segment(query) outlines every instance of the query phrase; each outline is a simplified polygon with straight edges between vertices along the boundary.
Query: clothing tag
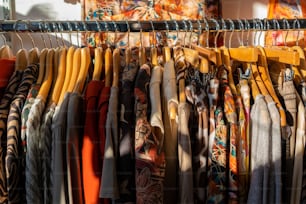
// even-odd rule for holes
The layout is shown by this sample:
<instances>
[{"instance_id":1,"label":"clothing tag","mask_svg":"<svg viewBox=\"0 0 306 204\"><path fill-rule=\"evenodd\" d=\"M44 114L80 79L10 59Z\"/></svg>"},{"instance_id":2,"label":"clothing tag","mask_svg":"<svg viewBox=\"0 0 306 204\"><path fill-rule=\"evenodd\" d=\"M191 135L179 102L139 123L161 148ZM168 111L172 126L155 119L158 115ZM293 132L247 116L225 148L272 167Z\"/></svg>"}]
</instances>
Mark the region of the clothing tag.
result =
<instances>
[{"instance_id":1,"label":"clothing tag","mask_svg":"<svg viewBox=\"0 0 306 204\"><path fill-rule=\"evenodd\" d=\"M285 83L287 81L292 81L293 80L294 72L291 68L286 68L284 75L284 79Z\"/></svg>"},{"instance_id":2,"label":"clothing tag","mask_svg":"<svg viewBox=\"0 0 306 204\"><path fill-rule=\"evenodd\" d=\"M238 70L240 75L240 79L244 79L248 80L250 78L251 72L250 68L247 68L245 72L246 73L243 73L241 68L238 68Z\"/></svg>"}]
</instances>

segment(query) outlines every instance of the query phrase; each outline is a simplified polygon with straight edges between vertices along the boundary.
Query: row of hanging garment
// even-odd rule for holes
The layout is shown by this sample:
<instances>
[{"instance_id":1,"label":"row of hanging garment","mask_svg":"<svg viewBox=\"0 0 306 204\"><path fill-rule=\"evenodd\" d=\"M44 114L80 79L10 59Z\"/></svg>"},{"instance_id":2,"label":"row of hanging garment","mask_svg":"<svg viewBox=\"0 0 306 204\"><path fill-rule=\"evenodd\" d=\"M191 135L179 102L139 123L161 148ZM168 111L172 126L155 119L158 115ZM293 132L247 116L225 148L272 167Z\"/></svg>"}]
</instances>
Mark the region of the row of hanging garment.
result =
<instances>
[{"instance_id":1,"label":"row of hanging garment","mask_svg":"<svg viewBox=\"0 0 306 204\"><path fill-rule=\"evenodd\" d=\"M245 46L237 48L219 47L211 48L193 44L185 46L179 44L173 47L155 45L151 48L129 47L125 49L96 47L91 56L89 48L59 46L54 48L19 50L9 66L4 62L11 52L7 46L1 48L0 66L12 71L5 75L6 82L0 105L1 116L0 123L1 148L0 167L1 203L198 203L295 203L304 202L303 175L305 136L305 85L303 80L306 75L304 51L301 47Z\"/></svg>"}]
</instances>

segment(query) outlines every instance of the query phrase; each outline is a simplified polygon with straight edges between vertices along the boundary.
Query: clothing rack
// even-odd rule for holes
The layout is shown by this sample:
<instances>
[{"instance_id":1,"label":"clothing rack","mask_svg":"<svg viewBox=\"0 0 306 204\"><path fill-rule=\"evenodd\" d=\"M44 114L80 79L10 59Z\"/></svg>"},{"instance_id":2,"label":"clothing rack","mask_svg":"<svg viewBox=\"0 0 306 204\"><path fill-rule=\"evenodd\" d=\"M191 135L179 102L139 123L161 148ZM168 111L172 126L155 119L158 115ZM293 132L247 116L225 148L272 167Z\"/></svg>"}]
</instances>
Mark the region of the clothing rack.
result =
<instances>
[{"instance_id":1,"label":"clothing rack","mask_svg":"<svg viewBox=\"0 0 306 204\"><path fill-rule=\"evenodd\" d=\"M285 30L306 29L306 19L249 19L242 20L220 19L204 19L202 20L187 20L155 21L54 21L32 20L6 20L0 21L0 32L97 32L101 31L106 32L108 31L113 32L148 32L165 30L164 31L207 31L211 32L222 31L235 31L258 30Z\"/></svg>"}]
</instances>

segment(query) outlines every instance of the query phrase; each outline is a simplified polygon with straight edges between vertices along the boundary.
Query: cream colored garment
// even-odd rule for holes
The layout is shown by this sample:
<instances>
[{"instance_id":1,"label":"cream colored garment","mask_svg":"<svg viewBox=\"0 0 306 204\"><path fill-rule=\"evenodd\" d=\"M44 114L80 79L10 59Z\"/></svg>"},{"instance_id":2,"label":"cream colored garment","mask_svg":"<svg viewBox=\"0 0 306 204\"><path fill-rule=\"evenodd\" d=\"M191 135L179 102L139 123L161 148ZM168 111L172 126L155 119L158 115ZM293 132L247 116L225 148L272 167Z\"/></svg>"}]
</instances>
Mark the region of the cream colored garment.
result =
<instances>
[{"instance_id":1,"label":"cream colored garment","mask_svg":"<svg viewBox=\"0 0 306 204\"><path fill-rule=\"evenodd\" d=\"M153 133L156 134L160 134L161 141L163 142L164 138L163 136L164 134L164 128L162 115L161 98L161 93L160 88L161 90L162 75L163 71L161 66L155 66L152 71L152 73L150 81L150 96L151 110L150 123L153 128ZM163 147L162 143L160 146Z\"/></svg>"},{"instance_id":2,"label":"cream colored garment","mask_svg":"<svg viewBox=\"0 0 306 204\"><path fill-rule=\"evenodd\" d=\"M178 101L176 80L175 73L174 63L172 59L167 62L164 65L163 80L162 84L163 104L163 110L164 132L165 130L164 137L164 149L165 153L166 165L164 185L164 203L177 203L178 191L177 171L178 161L178 153L177 146L178 142L177 127L177 114L175 117L176 119L170 119L170 110L173 106L177 111L178 105Z\"/></svg>"},{"instance_id":3,"label":"cream colored garment","mask_svg":"<svg viewBox=\"0 0 306 204\"><path fill-rule=\"evenodd\" d=\"M270 95L266 95L265 97L268 102L268 109L270 114L272 125L270 130L269 157L270 155L269 161L272 161L270 162L269 171L269 180L268 178L269 186L269 190L268 195L269 199L269 203L281 203L282 188L281 175L281 128L280 115L277 108Z\"/></svg>"},{"instance_id":4,"label":"cream colored garment","mask_svg":"<svg viewBox=\"0 0 306 204\"><path fill-rule=\"evenodd\" d=\"M292 184L291 197L290 204L295 204L300 202L302 187L303 167L303 158L305 142L305 108L302 101L300 97L297 92L297 106L298 104L297 121L296 137L295 146L295 154L293 172Z\"/></svg>"}]
</instances>

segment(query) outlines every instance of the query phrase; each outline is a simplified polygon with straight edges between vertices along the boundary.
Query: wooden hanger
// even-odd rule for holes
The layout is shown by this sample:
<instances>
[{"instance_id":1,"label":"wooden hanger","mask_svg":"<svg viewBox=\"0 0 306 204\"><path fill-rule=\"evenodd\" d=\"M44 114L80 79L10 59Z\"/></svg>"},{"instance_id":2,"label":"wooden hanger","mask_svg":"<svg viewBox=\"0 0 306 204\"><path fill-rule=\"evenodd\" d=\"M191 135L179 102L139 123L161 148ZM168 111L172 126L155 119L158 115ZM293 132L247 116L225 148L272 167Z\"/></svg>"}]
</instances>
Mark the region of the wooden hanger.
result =
<instances>
[{"instance_id":1,"label":"wooden hanger","mask_svg":"<svg viewBox=\"0 0 306 204\"><path fill-rule=\"evenodd\" d=\"M67 91L70 81L72 72L73 64L73 56L76 48L74 46L70 46L67 52L66 61L66 70L64 82L62 86L62 88L59 100L59 104L61 104L64 98L65 94Z\"/></svg>"},{"instance_id":2,"label":"wooden hanger","mask_svg":"<svg viewBox=\"0 0 306 204\"><path fill-rule=\"evenodd\" d=\"M103 66L103 51L102 47L98 47L96 48L95 48L94 65L94 70L92 80L98 81L102 78L101 77Z\"/></svg>"},{"instance_id":3,"label":"wooden hanger","mask_svg":"<svg viewBox=\"0 0 306 204\"><path fill-rule=\"evenodd\" d=\"M32 42L33 47L29 50L28 57L28 61L29 65L36 63L39 63L39 51L38 46L37 48L34 42L34 40L30 34L29 32L28 35L30 38Z\"/></svg>"},{"instance_id":4,"label":"wooden hanger","mask_svg":"<svg viewBox=\"0 0 306 204\"><path fill-rule=\"evenodd\" d=\"M39 63L39 49L37 47L33 47L35 48L30 49L28 55L29 66L30 65L35 63Z\"/></svg>"},{"instance_id":5,"label":"wooden hanger","mask_svg":"<svg viewBox=\"0 0 306 204\"><path fill-rule=\"evenodd\" d=\"M113 74L112 87L118 87L119 85L119 79L120 63L120 51L117 47L115 50L114 48L113 55Z\"/></svg>"},{"instance_id":6,"label":"wooden hanger","mask_svg":"<svg viewBox=\"0 0 306 204\"><path fill-rule=\"evenodd\" d=\"M58 47L54 49L53 64L53 75L52 79L53 77L51 88L50 86L49 95L52 97L48 97L48 103L47 101L48 106L52 104L54 104L54 102L52 96L54 92L54 90L58 75L59 71L59 66L60 54L62 47Z\"/></svg>"},{"instance_id":7,"label":"wooden hanger","mask_svg":"<svg viewBox=\"0 0 306 204\"><path fill-rule=\"evenodd\" d=\"M54 49L49 49L47 54L46 61L46 66L44 79L42 84L39 90L37 98L38 97L42 99L42 100L46 102L50 88L52 83L53 75L53 65L54 59L53 59L55 51Z\"/></svg>"},{"instance_id":8,"label":"wooden hanger","mask_svg":"<svg viewBox=\"0 0 306 204\"><path fill-rule=\"evenodd\" d=\"M59 59L58 72L52 95L52 99L51 100L56 104L58 104L61 93L61 89L63 86L65 78L66 70L66 63L67 49L64 47L62 47L60 52L59 55Z\"/></svg>"},{"instance_id":9,"label":"wooden hanger","mask_svg":"<svg viewBox=\"0 0 306 204\"><path fill-rule=\"evenodd\" d=\"M46 61L48 52L48 48L44 48L41 52L39 58L39 62L40 66L39 67L39 71L37 81L36 83L38 84L42 84L42 82L44 78L46 66Z\"/></svg>"},{"instance_id":10,"label":"wooden hanger","mask_svg":"<svg viewBox=\"0 0 306 204\"><path fill-rule=\"evenodd\" d=\"M9 59L13 58L13 53L11 49L8 45L3 45L0 49L0 59Z\"/></svg>"},{"instance_id":11,"label":"wooden hanger","mask_svg":"<svg viewBox=\"0 0 306 204\"><path fill-rule=\"evenodd\" d=\"M81 94L83 91L86 79L88 72L89 67L91 62L90 49L87 47L85 47L81 49L81 62L80 71L78 75L78 76L73 92L76 93Z\"/></svg>"},{"instance_id":12,"label":"wooden hanger","mask_svg":"<svg viewBox=\"0 0 306 204\"><path fill-rule=\"evenodd\" d=\"M286 114L276 93L274 89L272 81L269 74L267 59L265 53L264 48L260 46L257 46L259 53L258 70L260 74L261 78L265 85L265 86L273 100L275 102L280 114L281 122L281 126L285 127L287 123L286 118Z\"/></svg>"},{"instance_id":13,"label":"wooden hanger","mask_svg":"<svg viewBox=\"0 0 306 204\"><path fill-rule=\"evenodd\" d=\"M76 48L75 53L74 51L73 57L72 70L70 79L68 87L67 92L72 92L75 86L76 86L76 82L79 74L80 74L81 64L81 49L83 48Z\"/></svg>"},{"instance_id":14,"label":"wooden hanger","mask_svg":"<svg viewBox=\"0 0 306 204\"><path fill-rule=\"evenodd\" d=\"M111 48L107 48L105 52L105 59L104 57L105 63L105 85L106 87L110 87L112 82L112 71L113 67L112 69L113 64L112 59L113 61L112 52Z\"/></svg>"},{"instance_id":15,"label":"wooden hanger","mask_svg":"<svg viewBox=\"0 0 306 204\"><path fill-rule=\"evenodd\" d=\"M179 80L179 84L178 82L179 88L179 99L180 103L184 103L186 102L185 87L185 80L182 76ZM178 58L177 57L177 55L184 55L183 50L180 46L178 46L174 48L174 59ZM180 51L175 51L178 50Z\"/></svg>"},{"instance_id":16,"label":"wooden hanger","mask_svg":"<svg viewBox=\"0 0 306 204\"><path fill-rule=\"evenodd\" d=\"M267 59L273 61L279 62L284 64L288 64L296 66L298 66L300 62L299 56L298 52L295 51L291 49L286 49L278 47L264 47L264 49Z\"/></svg>"},{"instance_id":17,"label":"wooden hanger","mask_svg":"<svg viewBox=\"0 0 306 204\"><path fill-rule=\"evenodd\" d=\"M298 66L292 66L292 68L294 72L294 81L296 86L299 86L301 82L305 80L306 78L306 72L305 55L304 50L299 46L294 46L290 48L298 53L300 58L300 62Z\"/></svg>"},{"instance_id":18,"label":"wooden hanger","mask_svg":"<svg viewBox=\"0 0 306 204\"><path fill-rule=\"evenodd\" d=\"M0 59L11 59L13 57L13 53L11 49L7 44L7 42L5 36L2 34L0 34L3 40L4 44L0 49Z\"/></svg>"},{"instance_id":19,"label":"wooden hanger","mask_svg":"<svg viewBox=\"0 0 306 204\"><path fill-rule=\"evenodd\" d=\"M16 53L15 70L25 70L28 65L28 53L26 49L23 48L17 51L19 52Z\"/></svg>"}]
</instances>

